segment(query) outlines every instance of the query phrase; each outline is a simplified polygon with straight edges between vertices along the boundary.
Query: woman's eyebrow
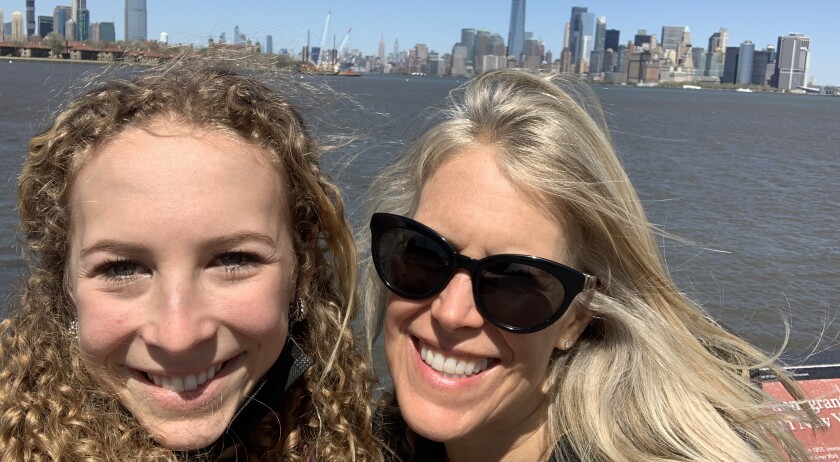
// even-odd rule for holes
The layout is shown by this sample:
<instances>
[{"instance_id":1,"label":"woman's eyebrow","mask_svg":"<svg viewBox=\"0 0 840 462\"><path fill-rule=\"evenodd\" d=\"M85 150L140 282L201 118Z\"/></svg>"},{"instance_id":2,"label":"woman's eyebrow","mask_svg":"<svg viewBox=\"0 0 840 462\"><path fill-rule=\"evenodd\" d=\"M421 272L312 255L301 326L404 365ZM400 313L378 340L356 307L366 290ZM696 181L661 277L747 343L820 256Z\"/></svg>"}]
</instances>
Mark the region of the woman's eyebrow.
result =
<instances>
[{"instance_id":1,"label":"woman's eyebrow","mask_svg":"<svg viewBox=\"0 0 840 462\"><path fill-rule=\"evenodd\" d=\"M93 245L83 248L80 252L80 257L83 258L91 254L98 252L105 252L123 254L133 254L145 252L145 248L141 245L135 243L117 240L108 239L95 242Z\"/></svg>"},{"instance_id":2,"label":"woman's eyebrow","mask_svg":"<svg viewBox=\"0 0 840 462\"><path fill-rule=\"evenodd\" d=\"M245 231L212 238L206 241L202 245L203 248L226 248L235 247L244 243L255 241L273 247L276 245L275 240L271 237L262 233L249 231Z\"/></svg>"}]
</instances>

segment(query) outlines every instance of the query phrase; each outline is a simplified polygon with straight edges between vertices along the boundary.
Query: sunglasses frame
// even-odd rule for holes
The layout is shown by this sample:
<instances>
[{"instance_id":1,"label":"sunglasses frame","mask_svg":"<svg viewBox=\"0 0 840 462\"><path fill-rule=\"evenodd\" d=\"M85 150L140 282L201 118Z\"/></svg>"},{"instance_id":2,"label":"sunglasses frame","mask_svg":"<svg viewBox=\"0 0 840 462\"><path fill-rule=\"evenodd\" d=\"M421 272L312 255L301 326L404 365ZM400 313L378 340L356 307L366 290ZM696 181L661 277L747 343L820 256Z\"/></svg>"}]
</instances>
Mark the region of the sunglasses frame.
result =
<instances>
[{"instance_id":1,"label":"sunglasses frame","mask_svg":"<svg viewBox=\"0 0 840 462\"><path fill-rule=\"evenodd\" d=\"M414 300L422 300L438 294L446 287L459 269L464 269L470 274L474 301L483 318L497 327L508 332L525 334L539 331L556 322L568 309L575 297L582 292L594 289L597 283L597 277L583 273L557 262L539 257L519 254L501 254L488 256L478 260L458 253L446 239L433 229L412 219L399 215L379 212L373 214L370 222L372 259L377 273L380 279L390 291L403 298ZM484 266L500 261L517 263L536 268L549 273L561 283L564 289L564 299L552 316L536 326L526 327L510 325L495 318L487 309L479 296L482 283L478 276ZM449 263L443 272L448 275L431 290L418 294L409 293L395 286L385 275L380 263L379 241L384 232L391 229L405 229L420 234L435 243L447 254Z\"/></svg>"}]
</instances>

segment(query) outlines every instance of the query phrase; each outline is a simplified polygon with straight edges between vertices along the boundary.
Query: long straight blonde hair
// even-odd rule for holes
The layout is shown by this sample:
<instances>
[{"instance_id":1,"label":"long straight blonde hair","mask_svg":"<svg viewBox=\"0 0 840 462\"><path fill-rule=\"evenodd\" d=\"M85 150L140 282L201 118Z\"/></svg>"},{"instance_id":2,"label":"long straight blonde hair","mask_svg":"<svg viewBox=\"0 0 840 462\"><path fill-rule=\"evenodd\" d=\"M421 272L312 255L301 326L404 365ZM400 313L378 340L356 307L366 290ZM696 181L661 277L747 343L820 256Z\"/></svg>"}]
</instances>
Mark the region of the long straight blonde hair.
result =
<instances>
[{"instance_id":1,"label":"long straight blonde hair","mask_svg":"<svg viewBox=\"0 0 840 462\"><path fill-rule=\"evenodd\" d=\"M578 269L597 276L601 285L580 309L588 310L594 319L570 352L556 352L549 366L550 398L546 411L550 446L565 436L582 461L807 461L807 453L781 422L782 418L770 409L775 402L750 380L749 372L759 367L770 367L797 398L803 398L796 384L761 351L721 327L697 305L680 292L668 274L655 241L656 229L651 225L613 147L598 102L586 89L555 76L538 76L515 70L486 72L452 95L443 119L423 135L397 163L385 170L372 187L370 210L412 215L416 211L422 186L443 162L466 148L477 145L492 147L499 167L512 184L534 194L546 208L580 238L571 250ZM364 291L371 340L381 329L385 291L367 258Z\"/></svg>"}]
</instances>

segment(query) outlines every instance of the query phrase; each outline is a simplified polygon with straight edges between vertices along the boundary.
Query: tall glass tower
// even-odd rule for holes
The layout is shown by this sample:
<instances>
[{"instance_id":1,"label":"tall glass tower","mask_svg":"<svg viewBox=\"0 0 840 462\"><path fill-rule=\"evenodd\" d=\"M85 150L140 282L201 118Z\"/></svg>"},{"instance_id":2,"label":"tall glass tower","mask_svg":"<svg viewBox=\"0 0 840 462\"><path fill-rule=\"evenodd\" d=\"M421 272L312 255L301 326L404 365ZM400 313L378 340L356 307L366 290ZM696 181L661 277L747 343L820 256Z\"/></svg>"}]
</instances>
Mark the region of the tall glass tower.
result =
<instances>
[{"instance_id":1,"label":"tall glass tower","mask_svg":"<svg viewBox=\"0 0 840 462\"><path fill-rule=\"evenodd\" d=\"M146 0L125 0L125 41L147 41L147 17Z\"/></svg>"},{"instance_id":2,"label":"tall glass tower","mask_svg":"<svg viewBox=\"0 0 840 462\"><path fill-rule=\"evenodd\" d=\"M508 55L514 57L518 63L523 50L525 38L525 10L526 4L525 0L512 0L511 7L510 23L508 41Z\"/></svg>"}]
</instances>

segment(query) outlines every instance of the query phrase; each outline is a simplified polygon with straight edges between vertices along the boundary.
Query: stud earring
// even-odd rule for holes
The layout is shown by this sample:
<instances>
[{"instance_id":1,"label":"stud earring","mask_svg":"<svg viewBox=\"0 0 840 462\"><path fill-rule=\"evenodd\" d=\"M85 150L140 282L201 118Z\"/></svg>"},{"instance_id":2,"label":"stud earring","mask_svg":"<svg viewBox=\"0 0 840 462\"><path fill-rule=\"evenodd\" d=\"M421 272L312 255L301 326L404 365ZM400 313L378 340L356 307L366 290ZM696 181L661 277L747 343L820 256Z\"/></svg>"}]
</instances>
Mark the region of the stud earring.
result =
<instances>
[{"instance_id":1,"label":"stud earring","mask_svg":"<svg viewBox=\"0 0 840 462\"><path fill-rule=\"evenodd\" d=\"M568 350L572 348L573 344L573 342L569 339L565 339L564 342L564 349Z\"/></svg>"},{"instance_id":2,"label":"stud earring","mask_svg":"<svg viewBox=\"0 0 840 462\"><path fill-rule=\"evenodd\" d=\"M68 333L72 336L78 339L78 323L76 319L72 320L68 327Z\"/></svg>"}]
</instances>

